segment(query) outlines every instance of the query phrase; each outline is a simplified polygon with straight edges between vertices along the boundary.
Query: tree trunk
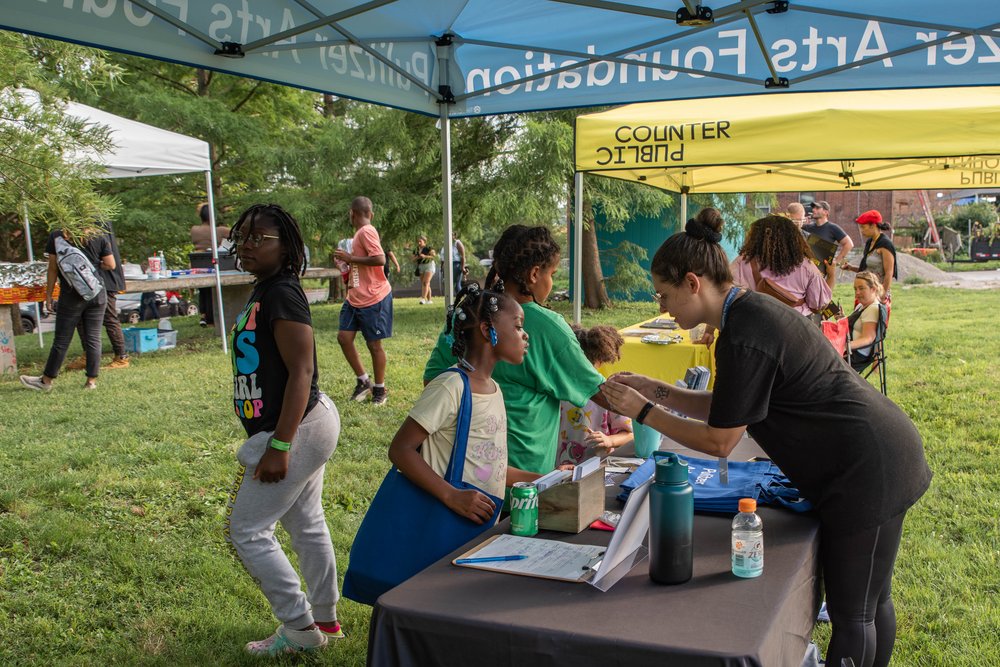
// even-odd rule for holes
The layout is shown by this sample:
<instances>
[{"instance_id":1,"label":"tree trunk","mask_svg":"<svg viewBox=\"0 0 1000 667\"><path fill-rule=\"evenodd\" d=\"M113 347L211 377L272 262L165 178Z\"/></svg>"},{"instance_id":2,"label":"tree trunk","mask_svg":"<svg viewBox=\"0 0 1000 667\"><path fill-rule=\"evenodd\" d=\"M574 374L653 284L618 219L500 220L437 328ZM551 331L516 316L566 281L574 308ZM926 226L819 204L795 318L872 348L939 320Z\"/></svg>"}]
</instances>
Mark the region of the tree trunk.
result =
<instances>
[{"instance_id":1,"label":"tree trunk","mask_svg":"<svg viewBox=\"0 0 1000 667\"><path fill-rule=\"evenodd\" d=\"M584 227L582 236L583 254L582 260L584 295L583 305L588 308L595 309L608 307L612 304L605 287L603 273L600 263L600 258L596 235L596 226L593 219L593 213L589 203L584 201Z\"/></svg>"},{"instance_id":2,"label":"tree trunk","mask_svg":"<svg viewBox=\"0 0 1000 667\"><path fill-rule=\"evenodd\" d=\"M328 284L328 302L339 302L346 298L346 294L345 285L342 278L338 275L330 278ZM335 259L332 251L329 256L330 265L336 266Z\"/></svg>"},{"instance_id":3,"label":"tree trunk","mask_svg":"<svg viewBox=\"0 0 1000 667\"><path fill-rule=\"evenodd\" d=\"M216 147L213 142L209 142L210 158L210 163L212 168L211 177L211 183L213 199L216 205L216 211L219 211L219 204L222 200L222 185L217 162L218 158ZM209 97L209 89L212 79L212 71L199 68L196 70L197 90L198 97Z\"/></svg>"},{"instance_id":4,"label":"tree trunk","mask_svg":"<svg viewBox=\"0 0 1000 667\"><path fill-rule=\"evenodd\" d=\"M25 332L22 326L19 308L18 304L11 304L9 305L1 306L9 309L12 322L12 331L15 336L24 334Z\"/></svg>"}]
</instances>

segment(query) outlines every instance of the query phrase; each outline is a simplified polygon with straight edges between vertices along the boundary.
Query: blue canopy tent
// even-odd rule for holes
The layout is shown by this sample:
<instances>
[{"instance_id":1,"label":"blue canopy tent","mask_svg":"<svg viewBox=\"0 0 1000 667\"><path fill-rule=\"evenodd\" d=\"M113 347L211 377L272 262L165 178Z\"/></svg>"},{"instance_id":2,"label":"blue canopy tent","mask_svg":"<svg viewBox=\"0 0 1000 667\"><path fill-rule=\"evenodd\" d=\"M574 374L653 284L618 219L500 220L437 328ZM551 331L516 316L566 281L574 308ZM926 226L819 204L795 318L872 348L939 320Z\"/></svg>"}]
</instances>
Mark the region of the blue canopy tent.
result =
<instances>
[{"instance_id":1,"label":"blue canopy tent","mask_svg":"<svg viewBox=\"0 0 1000 667\"><path fill-rule=\"evenodd\" d=\"M946 5L930 0L816 0L803 4L788 0L745 0L698 5L694 0L655 1L571 0L237 0L77 0L47 1L0 0L0 27L355 98L441 118L443 204L446 241L451 239L450 117L637 102L772 93L796 92L992 85L1000 84L1000 4L992 0L957 0ZM445 261L446 285L452 285L451 261ZM582 180L576 182L579 226ZM574 282L580 295L579 268Z\"/></svg>"}]
</instances>

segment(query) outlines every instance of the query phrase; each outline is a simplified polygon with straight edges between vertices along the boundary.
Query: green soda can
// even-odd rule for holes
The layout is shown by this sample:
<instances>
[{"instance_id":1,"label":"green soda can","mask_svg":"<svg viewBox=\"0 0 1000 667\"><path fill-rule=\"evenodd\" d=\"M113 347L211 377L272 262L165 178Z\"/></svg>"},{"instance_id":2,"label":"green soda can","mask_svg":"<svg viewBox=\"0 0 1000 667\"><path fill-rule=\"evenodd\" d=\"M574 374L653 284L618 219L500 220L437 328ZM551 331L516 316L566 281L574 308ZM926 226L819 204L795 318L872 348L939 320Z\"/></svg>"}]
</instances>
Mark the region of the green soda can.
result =
<instances>
[{"instance_id":1,"label":"green soda can","mask_svg":"<svg viewBox=\"0 0 1000 667\"><path fill-rule=\"evenodd\" d=\"M519 482L514 484L510 495L511 507L510 519L511 523L511 534L518 536L535 536L538 532L538 491L532 482Z\"/></svg>"}]
</instances>

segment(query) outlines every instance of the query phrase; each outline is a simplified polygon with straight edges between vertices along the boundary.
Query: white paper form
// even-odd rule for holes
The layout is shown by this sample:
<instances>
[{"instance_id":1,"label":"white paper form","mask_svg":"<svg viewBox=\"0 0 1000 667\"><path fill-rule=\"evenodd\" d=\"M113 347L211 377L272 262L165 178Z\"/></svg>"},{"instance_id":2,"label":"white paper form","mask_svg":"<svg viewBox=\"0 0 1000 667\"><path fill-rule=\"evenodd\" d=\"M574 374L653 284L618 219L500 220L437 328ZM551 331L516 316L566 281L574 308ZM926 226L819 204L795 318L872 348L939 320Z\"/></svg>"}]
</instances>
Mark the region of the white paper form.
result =
<instances>
[{"instance_id":1,"label":"white paper form","mask_svg":"<svg viewBox=\"0 0 1000 667\"><path fill-rule=\"evenodd\" d=\"M602 559L606 547L593 545L570 544L558 541L504 534L498 536L474 551L462 555L462 558L479 558L514 555L526 555L526 559L513 561L461 564L466 567L570 581L578 581L590 576L593 566Z\"/></svg>"}]
</instances>

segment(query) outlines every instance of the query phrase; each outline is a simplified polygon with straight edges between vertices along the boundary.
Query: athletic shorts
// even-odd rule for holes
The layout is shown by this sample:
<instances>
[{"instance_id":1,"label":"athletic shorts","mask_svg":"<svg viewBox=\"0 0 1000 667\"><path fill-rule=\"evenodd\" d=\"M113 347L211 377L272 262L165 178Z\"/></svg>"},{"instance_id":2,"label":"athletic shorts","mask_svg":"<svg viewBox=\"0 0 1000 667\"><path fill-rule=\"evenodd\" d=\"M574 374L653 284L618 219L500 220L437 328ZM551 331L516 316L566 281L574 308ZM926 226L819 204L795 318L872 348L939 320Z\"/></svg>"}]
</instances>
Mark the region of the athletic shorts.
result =
<instances>
[{"instance_id":1,"label":"athletic shorts","mask_svg":"<svg viewBox=\"0 0 1000 667\"><path fill-rule=\"evenodd\" d=\"M356 308L347 301L343 303L340 314L339 325L339 330L360 331L366 341L379 340L392 337L393 309L393 298L391 292L381 301L365 308Z\"/></svg>"}]
</instances>

